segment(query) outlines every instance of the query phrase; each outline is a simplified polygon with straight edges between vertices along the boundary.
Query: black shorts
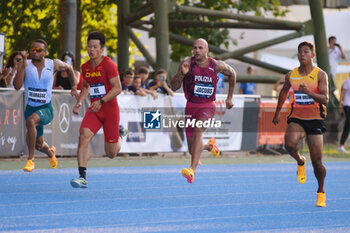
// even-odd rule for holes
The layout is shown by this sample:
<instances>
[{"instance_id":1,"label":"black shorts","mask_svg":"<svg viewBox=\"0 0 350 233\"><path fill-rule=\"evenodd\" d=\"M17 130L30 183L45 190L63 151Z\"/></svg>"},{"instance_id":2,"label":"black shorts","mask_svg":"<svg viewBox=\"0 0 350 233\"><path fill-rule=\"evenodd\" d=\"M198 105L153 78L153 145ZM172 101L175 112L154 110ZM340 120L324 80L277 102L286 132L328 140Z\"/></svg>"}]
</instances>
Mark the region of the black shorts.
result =
<instances>
[{"instance_id":1,"label":"black shorts","mask_svg":"<svg viewBox=\"0 0 350 233\"><path fill-rule=\"evenodd\" d=\"M304 120L296 118L289 118L287 122L288 124L292 122L299 124L305 130L306 134L315 135L324 134L322 133L326 132L326 129L324 125L324 121L322 120L314 119L316 120Z\"/></svg>"}]
</instances>

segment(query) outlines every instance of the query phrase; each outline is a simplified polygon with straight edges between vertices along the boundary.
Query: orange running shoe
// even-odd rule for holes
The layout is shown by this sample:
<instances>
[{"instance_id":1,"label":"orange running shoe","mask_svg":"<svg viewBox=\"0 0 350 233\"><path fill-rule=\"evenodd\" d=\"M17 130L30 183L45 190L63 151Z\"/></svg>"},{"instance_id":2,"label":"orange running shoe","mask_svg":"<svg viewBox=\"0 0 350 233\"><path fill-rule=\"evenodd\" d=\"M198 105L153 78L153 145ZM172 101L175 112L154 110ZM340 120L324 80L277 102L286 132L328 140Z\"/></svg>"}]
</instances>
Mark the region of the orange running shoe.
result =
<instances>
[{"instance_id":1,"label":"orange running shoe","mask_svg":"<svg viewBox=\"0 0 350 233\"><path fill-rule=\"evenodd\" d=\"M316 206L319 207L326 207L326 197L325 193L317 193L317 201Z\"/></svg>"},{"instance_id":2,"label":"orange running shoe","mask_svg":"<svg viewBox=\"0 0 350 233\"><path fill-rule=\"evenodd\" d=\"M58 164L58 161L55 155L56 151L56 147L54 146L53 146L49 149L53 152L53 156L49 159L49 163L52 169L56 169Z\"/></svg>"},{"instance_id":3,"label":"orange running shoe","mask_svg":"<svg viewBox=\"0 0 350 233\"><path fill-rule=\"evenodd\" d=\"M217 158L220 154L220 150L219 149L216 145L216 143L215 145L216 141L215 138L210 138L209 142L207 142L211 145L212 145L211 153Z\"/></svg>"},{"instance_id":4,"label":"orange running shoe","mask_svg":"<svg viewBox=\"0 0 350 233\"><path fill-rule=\"evenodd\" d=\"M300 157L304 158L304 164L302 165L297 165L297 178L300 184L301 182L301 184L305 183L306 179L306 174L305 170L306 158L303 156Z\"/></svg>"},{"instance_id":5,"label":"orange running shoe","mask_svg":"<svg viewBox=\"0 0 350 233\"><path fill-rule=\"evenodd\" d=\"M30 160L31 159L28 159L26 164L23 170L26 172L32 172L34 170L35 166L34 159Z\"/></svg>"},{"instance_id":6,"label":"orange running shoe","mask_svg":"<svg viewBox=\"0 0 350 233\"><path fill-rule=\"evenodd\" d=\"M188 183L193 183L194 179L195 172L193 170L191 166L189 169L185 168L182 169L182 175L187 179Z\"/></svg>"}]
</instances>

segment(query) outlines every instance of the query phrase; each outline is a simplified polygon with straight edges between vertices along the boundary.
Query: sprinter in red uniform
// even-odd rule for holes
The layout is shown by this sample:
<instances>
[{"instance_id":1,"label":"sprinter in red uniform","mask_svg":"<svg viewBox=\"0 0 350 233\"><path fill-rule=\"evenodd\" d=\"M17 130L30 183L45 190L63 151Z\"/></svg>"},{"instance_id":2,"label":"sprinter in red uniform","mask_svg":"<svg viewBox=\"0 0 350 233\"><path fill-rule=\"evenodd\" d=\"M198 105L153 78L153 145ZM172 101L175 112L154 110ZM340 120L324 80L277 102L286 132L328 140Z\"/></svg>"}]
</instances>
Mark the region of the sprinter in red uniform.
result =
<instances>
[{"instance_id":1,"label":"sprinter in red uniform","mask_svg":"<svg viewBox=\"0 0 350 233\"><path fill-rule=\"evenodd\" d=\"M90 142L99 129L103 126L105 141L105 152L110 158L114 158L120 150L121 146L121 141L119 133L119 109L116 96L121 93L121 84L117 67L115 63L108 57L103 55L105 40L104 34L100 32L91 32L88 37L88 52L90 60L83 64L81 68L84 79L81 92L77 99L77 102L73 110L73 114L78 114L81 106L81 102L90 94L91 105L87 111L81 124L78 149L77 153L80 178L70 180L72 187L79 188L88 188L86 177L86 173L87 163L89 156L88 146Z\"/></svg>"},{"instance_id":2,"label":"sprinter in red uniform","mask_svg":"<svg viewBox=\"0 0 350 233\"><path fill-rule=\"evenodd\" d=\"M217 75L219 72L229 77L229 88L226 103L226 108L229 109L233 107L232 97L236 80L236 73L234 69L222 61L217 61L207 55L209 51L207 42L203 39L198 39L194 41L193 50L193 57L186 60L181 63L176 74L171 81L171 86L174 91L180 88L182 84L187 102L185 111L186 119L200 121L204 121L213 118L215 111L215 105L214 103L218 79ZM182 175L186 178L189 183L193 182L196 169L200 159L201 153L204 149L212 152L216 158L220 152L215 143L215 139L211 138L208 143L204 145L203 142L202 135L206 128L204 127L199 127L197 124L193 127L186 127L186 135L188 144L188 148L191 155L191 166L189 169L185 168L182 169Z\"/></svg>"}]
</instances>

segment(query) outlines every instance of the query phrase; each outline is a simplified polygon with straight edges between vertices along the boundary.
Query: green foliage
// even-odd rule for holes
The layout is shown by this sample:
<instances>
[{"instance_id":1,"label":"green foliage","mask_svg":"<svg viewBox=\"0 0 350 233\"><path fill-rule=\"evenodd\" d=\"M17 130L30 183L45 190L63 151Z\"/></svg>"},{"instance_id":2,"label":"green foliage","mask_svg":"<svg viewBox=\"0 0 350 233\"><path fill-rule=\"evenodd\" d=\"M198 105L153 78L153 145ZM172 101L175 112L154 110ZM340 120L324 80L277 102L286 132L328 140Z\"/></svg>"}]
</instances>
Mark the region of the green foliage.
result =
<instances>
[{"instance_id":1,"label":"green foliage","mask_svg":"<svg viewBox=\"0 0 350 233\"><path fill-rule=\"evenodd\" d=\"M17 50L28 50L33 40L40 38L44 39L49 45L49 53L48 57L55 58L61 56L60 51L60 42L59 31L60 27L59 0L2 0L0 3L0 32L6 33L6 42L5 46L6 52L6 57L9 57L11 53ZM107 50L108 55L116 58L118 33L117 32L117 6L115 0L82 0L79 7L82 12L82 33L81 38L82 48L81 52L82 56L82 62L87 61L87 36L89 32L98 30L105 33ZM136 54L135 46L132 42L130 45L130 54Z\"/></svg>"},{"instance_id":2,"label":"green foliage","mask_svg":"<svg viewBox=\"0 0 350 233\"><path fill-rule=\"evenodd\" d=\"M33 1L23 0L0 1L0 32L6 33L5 51L6 49L7 58L13 52L17 50L28 50L30 47L33 40L40 38L44 39L49 45L48 49L50 56L57 56L57 52L59 47L59 42L58 33L59 27L58 0L37 0Z\"/></svg>"},{"instance_id":3,"label":"green foliage","mask_svg":"<svg viewBox=\"0 0 350 233\"><path fill-rule=\"evenodd\" d=\"M82 26L82 50L83 60L85 61L88 59L87 54L87 37L90 32L94 31L98 31L103 32L106 36L106 40L107 54L112 57L116 57L117 47L117 41L118 37L117 28L117 8L116 1L104 0L83 0L80 8L82 12L83 23Z\"/></svg>"},{"instance_id":4,"label":"green foliage","mask_svg":"<svg viewBox=\"0 0 350 233\"><path fill-rule=\"evenodd\" d=\"M178 0L177 4L197 7L214 10L222 10L222 11L235 8L240 12L254 11L256 15L262 16L265 11L272 11L275 16L282 16L288 11L281 11L280 7L280 2L277 0L269 1L271 0L243 0L239 1L215 0L203 0L199 1L193 0ZM214 46L228 48L230 42L236 44L236 38L230 38L228 29L209 28L184 28L174 27L169 29L171 33L175 33L188 38L203 38L207 40L209 44L216 45ZM168 19L176 19L208 22L223 21L227 21L219 18L190 14L185 14L171 13ZM176 42L171 42L172 53L170 58L174 61L179 61L190 54L191 54L192 47L183 46Z\"/></svg>"}]
</instances>

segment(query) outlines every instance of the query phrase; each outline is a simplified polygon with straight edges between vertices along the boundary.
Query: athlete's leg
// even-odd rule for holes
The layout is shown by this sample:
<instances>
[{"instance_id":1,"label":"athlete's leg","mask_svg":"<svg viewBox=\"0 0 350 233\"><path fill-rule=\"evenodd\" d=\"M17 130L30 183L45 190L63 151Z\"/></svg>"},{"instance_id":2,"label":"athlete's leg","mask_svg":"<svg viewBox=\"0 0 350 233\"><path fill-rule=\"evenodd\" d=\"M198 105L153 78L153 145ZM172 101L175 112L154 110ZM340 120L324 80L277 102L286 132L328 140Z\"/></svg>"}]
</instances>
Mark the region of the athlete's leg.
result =
<instances>
[{"instance_id":1,"label":"athlete's leg","mask_svg":"<svg viewBox=\"0 0 350 233\"><path fill-rule=\"evenodd\" d=\"M294 122L290 122L288 125L285 136L285 145L286 149L291 156L297 161L298 165L303 165L305 161L303 159L304 157L300 155L299 151L298 150L298 144L300 140L306 136L305 130L298 124Z\"/></svg>"},{"instance_id":2,"label":"athlete's leg","mask_svg":"<svg viewBox=\"0 0 350 233\"><path fill-rule=\"evenodd\" d=\"M36 144L35 149L43 153L47 154L50 159L54 154L52 150L51 150L49 146L44 140L44 138L42 134L41 136L36 139Z\"/></svg>"},{"instance_id":3,"label":"athlete's leg","mask_svg":"<svg viewBox=\"0 0 350 233\"><path fill-rule=\"evenodd\" d=\"M323 135L319 134L321 135L308 135L307 140L310 153L310 156L314 170L314 173L316 178L318 182L318 188L317 192L320 193L324 193L324 183L326 175L326 169L322 161L323 140Z\"/></svg>"},{"instance_id":4,"label":"athlete's leg","mask_svg":"<svg viewBox=\"0 0 350 233\"><path fill-rule=\"evenodd\" d=\"M26 120L27 133L26 138L28 150L28 160L30 160L34 159L34 152L36 144L37 132L36 126L40 123L40 116L35 113L34 113L30 115Z\"/></svg>"},{"instance_id":5,"label":"athlete's leg","mask_svg":"<svg viewBox=\"0 0 350 233\"><path fill-rule=\"evenodd\" d=\"M192 140L188 140L189 148L191 148L190 152L191 154L191 166L193 170L194 171L195 171L198 165L198 163L200 159L201 154L204 148L205 148L203 144L203 137L202 139L203 132L207 129L204 127L197 128L196 126L193 130L193 137L190 139ZM198 121L203 121L203 119L199 119Z\"/></svg>"},{"instance_id":6,"label":"athlete's leg","mask_svg":"<svg viewBox=\"0 0 350 233\"><path fill-rule=\"evenodd\" d=\"M121 139L122 141L121 137L119 137L119 141L115 143L111 143L105 142L105 151L108 157L112 159L116 157L119 152L121 148Z\"/></svg>"},{"instance_id":7,"label":"athlete's leg","mask_svg":"<svg viewBox=\"0 0 350 233\"><path fill-rule=\"evenodd\" d=\"M89 157L89 151L88 146L94 135L94 133L88 128L81 128L80 131L78 149L77 155L78 165L79 167L83 167L86 168Z\"/></svg>"}]
</instances>

